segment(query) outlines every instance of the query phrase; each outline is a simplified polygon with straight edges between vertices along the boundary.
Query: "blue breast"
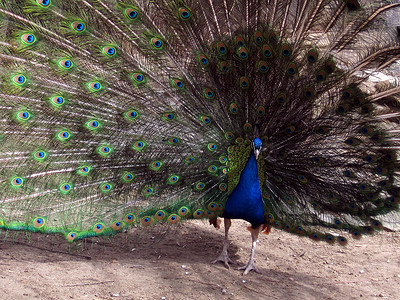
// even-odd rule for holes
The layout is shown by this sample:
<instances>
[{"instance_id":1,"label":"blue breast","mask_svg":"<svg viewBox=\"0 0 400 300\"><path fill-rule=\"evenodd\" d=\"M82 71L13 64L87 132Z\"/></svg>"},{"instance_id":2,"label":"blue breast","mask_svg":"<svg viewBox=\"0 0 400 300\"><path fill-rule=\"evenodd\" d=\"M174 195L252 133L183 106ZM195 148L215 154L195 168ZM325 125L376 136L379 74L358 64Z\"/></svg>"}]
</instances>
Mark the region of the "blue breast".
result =
<instances>
[{"instance_id":1,"label":"blue breast","mask_svg":"<svg viewBox=\"0 0 400 300\"><path fill-rule=\"evenodd\" d=\"M253 228L265 223L264 210L258 174L257 162L253 152L252 152L246 165L241 174L239 182L230 195L226 203L223 215L224 218L237 219L243 219L251 223Z\"/></svg>"}]
</instances>

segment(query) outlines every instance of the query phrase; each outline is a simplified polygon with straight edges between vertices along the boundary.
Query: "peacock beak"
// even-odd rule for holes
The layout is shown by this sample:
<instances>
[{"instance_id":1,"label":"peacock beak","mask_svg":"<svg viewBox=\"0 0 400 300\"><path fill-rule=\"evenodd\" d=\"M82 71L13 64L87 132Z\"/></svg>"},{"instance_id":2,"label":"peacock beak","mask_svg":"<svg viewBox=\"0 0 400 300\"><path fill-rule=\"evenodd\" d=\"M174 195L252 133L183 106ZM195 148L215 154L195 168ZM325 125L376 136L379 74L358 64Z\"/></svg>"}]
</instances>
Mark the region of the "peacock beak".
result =
<instances>
[{"instance_id":1,"label":"peacock beak","mask_svg":"<svg viewBox=\"0 0 400 300\"><path fill-rule=\"evenodd\" d=\"M254 153L256 160L257 160L260 153L260 149L254 149Z\"/></svg>"}]
</instances>

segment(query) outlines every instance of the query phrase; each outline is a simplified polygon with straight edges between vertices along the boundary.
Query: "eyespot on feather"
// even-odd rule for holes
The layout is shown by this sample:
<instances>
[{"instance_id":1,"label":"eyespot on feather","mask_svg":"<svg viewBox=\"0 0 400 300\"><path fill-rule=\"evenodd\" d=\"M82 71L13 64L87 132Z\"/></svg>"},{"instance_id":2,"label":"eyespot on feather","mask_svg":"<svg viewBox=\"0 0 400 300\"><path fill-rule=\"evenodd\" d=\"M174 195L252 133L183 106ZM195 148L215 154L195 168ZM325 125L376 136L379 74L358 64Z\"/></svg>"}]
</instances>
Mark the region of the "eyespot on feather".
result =
<instances>
[{"instance_id":1,"label":"eyespot on feather","mask_svg":"<svg viewBox=\"0 0 400 300\"><path fill-rule=\"evenodd\" d=\"M170 175L167 179L167 184L172 185L178 183L178 182L180 178L181 177L175 174L172 175Z\"/></svg>"},{"instance_id":2,"label":"eyespot on feather","mask_svg":"<svg viewBox=\"0 0 400 300\"><path fill-rule=\"evenodd\" d=\"M213 212L218 210L218 204L214 202L210 202L212 203L209 203L207 207L208 209L209 210Z\"/></svg>"},{"instance_id":3,"label":"eyespot on feather","mask_svg":"<svg viewBox=\"0 0 400 300\"><path fill-rule=\"evenodd\" d=\"M246 61L248 58L248 54L249 56L248 50L244 47L239 47L236 52L237 56L243 61Z\"/></svg>"},{"instance_id":4,"label":"eyespot on feather","mask_svg":"<svg viewBox=\"0 0 400 300\"><path fill-rule=\"evenodd\" d=\"M206 124L210 124L211 122L211 120L209 116L200 116L200 121L201 119L202 123Z\"/></svg>"},{"instance_id":5,"label":"eyespot on feather","mask_svg":"<svg viewBox=\"0 0 400 300\"><path fill-rule=\"evenodd\" d=\"M215 212L209 211L209 210L205 212L205 216L210 219L215 219L216 215Z\"/></svg>"},{"instance_id":6,"label":"eyespot on feather","mask_svg":"<svg viewBox=\"0 0 400 300\"><path fill-rule=\"evenodd\" d=\"M26 33L22 35L21 34L20 40L21 40L23 44L28 45L32 45L36 43L37 39L35 35L31 33Z\"/></svg>"},{"instance_id":7,"label":"eyespot on feather","mask_svg":"<svg viewBox=\"0 0 400 300\"><path fill-rule=\"evenodd\" d=\"M39 228L40 228L44 227L45 223L45 222L44 218L40 217L38 217L34 219L33 222L34 227Z\"/></svg>"},{"instance_id":8,"label":"eyespot on feather","mask_svg":"<svg viewBox=\"0 0 400 300\"><path fill-rule=\"evenodd\" d=\"M298 179L301 183L305 184L308 183L308 179L303 175L298 175Z\"/></svg>"},{"instance_id":9,"label":"eyespot on feather","mask_svg":"<svg viewBox=\"0 0 400 300\"><path fill-rule=\"evenodd\" d=\"M135 72L137 73L133 73L131 76L135 84L138 85L144 84L146 81L146 79L143 73L139 72Z\"/></svg>"},{"instance_id":10,"label":"eyespot on feather","mask_svg":"<svg viewBox=\"0 0 400 300\"><path fill-rule=\"evenodd\" d=\"M241 144L245 142L243 138L241 137L239 137L235 139L235 143L237 144Z\"/></svg>"},{"instance_id":11,"label":"eyespot on feather","mask_svg":"<svg viewBox=\"0 0 400 300\"><path fill-rule=\"evenodd\" d=\"M73 232L69 232L71 233L68 233L66 237L68 241L69 242L73 242L77 237L77 233Z\"/></svg>"},{"instance_id":12,"label":"eyespot on feather","mask_svg":"<svg viewBox=\"0 0 400 300\"><path fill-rule=\"evenodd\" d=\"M150 217L146 216L141 219L141 224L145 226L148 226L152 224L153 223L153 219Z\"/></svg>"},{"instance_id":13,"label":"eyespot on feather","mask_svg":"<svg viewBox=\"0 0 400 300\"><path fill-rule=\"evenodd\" d=\"M336 68L336 64L334 60L332 59L330 59L325 62L325 70L328 75L334 72Z\"/></svg>"},{"instance_id":14,"label":"eyespot on feather","mask_svg":"<svg viewBox=\"0 0 400 300\"><path fill-rule=\"evenodd\" d=\"M11 77L11 79L12 83L17 86L21 86L25 85L26 81L27 81L26 77L22 74L18 74Z\"/></svg>"},{"instance_id":15,"label":"eyespot on feather","mask_svg":"<svg viewBox=\"0 0 400 300\"><path fill-rule=\"evenodd\" d=\"M216 151L217 149L217 145L214 143L208 143L207 148L209 151Z\"/></svg>"},{"instance_id":16,"label":"eyespot on feather","mask_svg":"<svg viewBox=\"0 0 400 300\"><path fill-rule=\"evenodd\" d=\"M152 48L158 50L162 50L164 46L164 44L162 40L156 37L154 37L150 39L150 44Z\"/></svg>"},{"instance_id":17,"label":"eyespot on feather","mask_svg":"<svg viewBox=\"0 0 400 300\"><path fill-rule=\"evenodd\" d=\"M225 133L225 139L229 141L233 140L234 136L235 137L232 132L228 131L226 132Z\"/></svg>"},{"instance_id":18,"label":"eyespot on feather","mask_svg":"<svg viewBox=\"0 0 400 300\"><path fill-rule=\"evenodd\" d=\"M137 141L131 146L133 150L140 151L144 150L146 148L147 144L145 141L141 140Z\"/></svg>"},{"instance_id":19,"label":"eyespot on feather","mask_svg":"<svg viewBox=\"0 0 400 300\"><path fill-rule=\"evenodd\" d=\"M178 15L181 20L185 21L189 21L191 18L191 13L189 9L185 7L180 7L178 10Z\"/></svg>"},{"instance_id":20,"label":"eyespot on feather","mask_svg":"<svg viewBox=\"0 0 400 300\"><path fill-rule=\"evenodd\" d=\"M204 211L200 209L196 209L198 210L194 211L193 216L195 219L199 219L204 217Z\"/></svg>"},{"instance_id":21,"label":"eyespot on feather","mask_svg":"<svg viewBox=\"0 0 400 300\"><path fill-rule=\"evenodd\" d=\"M206 54L202 53L198 53L200 54L197 54L197 60L199 64L203 67L208 67L209 65L209 60Z\"/></svg>"},{"instance_id":22,"label":"eyespot on feather","mask_svg":"<svg viewBox=\"0 0 400 300\"><path fill-rule=\"evenodd\" d=\"M176 137L172 137L168 139L167 143L170 145L177 145L182 141L178 138Z\"/></svg>"},{"instance_id":23,"label":"eyespot on feather","mask_svg":"<svg viewBox=\"0 0 400 300\"><path fill-rule=\"evenodd\" d=\"M159 221L163 220L166 216L166 215L165 211L161 210L160 210L156 212L154 216L155 219Z\"/></svg>"},{"instance_id":24,"label":"eyespot on feather","mask_svg":"<svg viewBox=\"0 0 400 300\"><path fill-rule=\"evenodd\" d=\"M351 137L349 138L344 141L347 145L352 146L358 146L361 142L361 140L353 137Z\"/></svg>"},{"instance_id":25,"label":"eyespot on feather","mask_svg":"<svg viewBox=\"0 0 400 300\"><path fill-rule=\"evenodd\" d=\"M123 223L120 221L116 221L112 223L111 227L114 231L118 231L122 229L123 229Z\"/></svg>"},{"instance_id":26,"label":"eyespot on feather","mask_svg":"<svg viewBox=\"0 0 400 300\"><path fill-rule=\"evenodd\" d=\"M306 56L308 63L312 64L316 62L318 59L318 51L316 49L312 49L307 52Z\"/></svg>"},{"instance_id":27,"label":"eyespot on feather","mask_svg":"<svg viewBox=\"0 0 400 300\"><path fill-rule=\"evenodd\" d=\"M63 106L65 104L65 100L63 96L57 95L56 95L52 97L51 96L50 101L51 105L55 107L55 108L59 108Z\"/></svg>"},{"instance_id":28,"label":"eyespot on feather","mask_svg":"<svg viewBox=\"0 0 400 300\"><path fill-rule=\"evenodd\" d=\"M139 112L134 109L130 109L132 110L129 110L124 113L124 117L129 121L133 121L139 117Z\"/></svg>"},{"instance_id":29,"label":"eyespot on feather","mask_svg":"<svg viewBox=\"0 0 400 300\"><path fill-rule=\"evenodd\" d=\"M238 47L244 47L245 45L245 41L243 37L244 36L236 35L238 36L234 36L233 41L234 45Z\"/></svg>"},{"instance_id":30,"label":"eyespot on feather","mask_svg":"<svg viewBox=\"0 0 400 300\"><path fill-rule=\"evenodd\" d=\"M130 20L137 20L139 17L139 9L135 7L129 7L131 8L126 8L124 12L126 17Z\"/></svg>"},{"instance_id":31,"label":"eyespot on feather","mask_svg":"<svg viewBox=\"0 0 400 300\"><path fill-rule=\"evenodd\" d=\"M77 169L77 173L82 176L85 176L89 174L92 168L93 167L91 167L87 165L84 165L82 166Z\"/></svg>"},{"instance_id":32,"label":"eyespot on feather","mask_svg":"<svg viewBox=\"0 0 400 300\"><path fill-rule=\"evenodd\" d=\"M377 220L373 220L372 223L372 227L377 230L381 230L383 227L382 223L381 222Z\"/></svg>"},{"instance_id":33,"label":"eyespot on feather","mask_svg":"<svg viewBox=\"0 0 400 300\"><path fill-rule=\"evenodd\" d=\"M24 183L24 179L23 178L18 176L15 176L11 178L10 183L13 188L20 188L22 187Z\"/></svg>"},{"instance_id":34,"label":"eyespot on feather","mask_svg":"<svg viewBox=\"0 0 400 300\"><path fill-rule=\"evenodd\" d=\"M34 151L32 155L33 159L39 162L41 162L45 160L47 158L48 154L46 151L40 149L38 150Z\"/></svg>"},{"instance_id":35,"label":"eyespot on feather","mask_svg":"<svg viewBox=\"0 0 400 300\"><path fill-rule=\"evenodd\" d=\"M171 82L172 87L178 89L178 90L182 90L186 87L185 86L182 80L180 79L173 79L169 82Z\"/></svg>"},{"instance_id":36,"label":"eyespot on feather","mask_svg":"<svg viewBox=\"0 0 400 300\"><path fill-rule=\"evenodd\" d=\"M262 195L263 198L267 200L270 199L271 195L267 190L263 190Z\"/></svg>"},{"instance_id":37,"label":"eyespot on feather","mask_svg":"<svg viewBox=\"0 0 400 300\"><path fill-rule=\"evenodd\" d=\"M57 140L62 141L60 142L65 142L69 140L72 136L69 130L65 129L58 131L56 135Z\"/></svg>"},{"instance_id":38,"label":"eyespot on feather","mask_svg":"<svg viewBox=\"0 0 400 300\"><path fill-rule=\"evenodd\" d=\"M216 173L218 169L217 168L215 165L212 165L207 168L208 173L212 174Z\"/></svg>"},{"instance_id":39,"label":"eyespot on feather","mask_svg":"<svg viewBox=\"0 0 400 300\"><path fill-rule=\"evenodd\" d=\"M327 74L325 70L321 70L317 72L315 76L317 82L322 82L326 80L327 76Z\"/></svg>"},{"instance_id":40,"label":"eyespot on feather","mask_svg":"<svg viewBox=\"0 0 400 300\"><path fill-rule=\"evenodd\" d=\"M305 231L303 227L301 226L294 226L294 232L300 235L305 235L306 232Z\"/></svg>"},{"instance_id":41,"label":"eyespot on feather","mask_svg":"<svg viewBox=\"0 0 400 300\"><path fill-rule=\"evenodd\" d=\"M112 57L116 56L117 52L115 47L110 45L108 46L104 46L102 49L102 53L104 54L108 57Z\"/></svg>"},{"instance_id":42,"label":"eyespot on feather","mask_svg":"<svg viewBox=\"0 0 400 300\"><path fill-rule=\"evenodd\" d=\"M62 68L63 69L67 70L71 69L74 65L73 63L70 59L64 58L65 59L60 59L58 62L58 66Z\"/></svg>"},{"instance_id":43,"label":"eyespot on feather","mask_svg":"<svg viewBox=\"0 0 400 300\"><path fill-rule=\"evenodd\" d=\"M208 88L207 88L203 90L203 94L204 98L208 99L209 100L213 100L215 99L215 95L214 91Z\"/></svg>"},{"instance_id":44,"label":"eyespot on feather","mask_svg":"<svg viewBox=\"0 0 400 300\"><path fill-rule=\"evenodd\" d=\"M200 182L199 182L195 184L195 189L196 191L200 191L204 189L206 185L204 184L206 183Z\"/></svg>"},{"instance_id":45,"label":"eyespot on feather","mask_svg":"<svg viewBox=\"0 0 400 300\"><path fill-rule=\"evenodd\" d=\"M282 104L281 105L286 103L287 102L287 98L286 93L282 92L280 93L276 96L276 100L278 104Z\"/></svg>"},{"instance_id":46,"label":"eyespot on feather","mask_svg":"<svg viewBox=\"0 0 400 300\"><path fill-rule=\"evenodd\" d=\"M292 52L292 50L290 44L282 44L281 49L281 54L285 57L287 58L291 56Z\"/></svg>"},{"instance_id":47,"label":"eyespot on feather","mask_svg":"<svg viewBox=\"0 0 400 300\"><path fill-rule=\"evenodd\" d=\"M289 76L293 76L297 74L298 72L297 65L295 63L292 62L288 63L288 64L286 68L287 73Z\"/></svg>"},{"instance_id":48,"label":"eyespot on feather","mask_svg":"<svg viewBox=\"0 0 400 300\"><path fill-rule=\"evenodd\" d=\"M108 193L112 191L114 186L113 185L113 184L107 182L105 183L100 184L99 188L102 193Z\"/></svg>"},{"instance_id":49,"label":"eyespot on feather","mask_svg":"<svg viewBox=\"0 0 400 300\"><path fill-rule=\"evenodd\" d=\"M171 112L167 112L163 114L163 119L169 121L175 120L176 118L175 114Z\"/></svg>"},{"instance_id":50,"label":"eyespot on feather","mask_svg":"<svg viewBox=\"0 0 400 300\"><path fill-rule=\"evenodd\" d=\"M73 189L73 185L70 183L61 183L58 188L59 192L65 195L70 193Z\"/></svg>"},{"instance_id":51,"label":"eyespot on feather","mask_svg":"<svg viewBox=\"0 0 400 300\"><path fill-rule=\"evenodd\" d=\"M184 161L186 162L184 163L190 164L195 162L195 158L193 156L189 156L187 157L186 157Z\"/></svg>"},{"instance_id":52,"label":"eyespot on feather","mask_svg":"<svg viewBox=\"0 0 400 300\"><path fill-rule=\"evenodd\" d=\"M286 134L290 134L294 133L295 129L295 127L296 126L293 125L289 126L285 128L285 132Z\"/></svg>"},{"instance_id":53,"label":"eyespot on feather","mask_svg":"<svg viewBox=\"0 0 400 300\"><path fill-rule=\"evenodd\" d=\"M71 23L71 27L75 32L80 33L84 32L86 30L86 26L85 23L84 23L80 21L76 21Z\"/></svg>"},{"instance_id":54,"label":"eyespot on feather","mask_svg":"<svg viewBox=\"0 0 400 300\"><path fill-rule=\"evenodd\" d=\"M243 130L247 133L252 132L253 130L253 128L252 124L248 123L245 123L243 126Z\"/></svg>"},{"instance_id":55,"label":"eyespot on feather","mask_svg":"<svg viewBox=\"0 0 400 300\"><path fill-rule=\"evenodd\" d=\"M240 87L243 89L248 89L250 86L250 81L248 77L244 76L242 76L241 78L240 76L239 83Z\"/></svg>"},{"instance_id":56,"label":"eyespot on feather","mask_svg":"<svg viewBox=\"0 0 400 300\"><path fill-rule=\"evenodd\" d=\"M224 193L227 189L227 184L225 183L220 183L219 186L219 190L223 191Z\"/></svg>"},{"instance_id":57,"label":"eyespot on feather","mask_svg":"<svg viewBox=\"0 0 400 300\"><path fill-rule=\"evenodd\" d=\"M226 164L228 160L229 159L225 156L220 156L219 158L219 162L222 164Z\"/></svg>"},{"instance_id":58,"label":"eyespot on feather","mask_svg":"<svg viewBox=\"0 0 400 300\"><path fill-rule=\"evenodd\" d=\"M227 54L228 50L228 49L225 43L220 41L221 42L215 42L214 45L217 55L224 56Z\"/></svg>"},{"instance_id":59,"label":"eyespot on feather","mask_svg":"<svg viewBox=\"0 0 400 300\"><path fill-rule=\"evenodd\" d=\"M265 61L264 61L261 60L256 63L256 68L259 72L263 73L267 73L268 72L270 68L268 63Z\"/></svg>"},{"instance_id":60,"label":"eyespot on feather","mask_svg":"<svg viewBox=\"0 0 400 300\"><path fill-rule=\"evenodd\" d=\"M273 51L271 46L267 44L266 44L264 45L263 45L262 49L262 53L264 57L265 58L269 59L273 58Z\"/></svg>"},{"instance_id":61,"label":"eyespot on feather","mask_svg":"<svg viewBox=\"0 0 400 300\"><path fill-rule=\"evenodd\" d=\"M99 233L103 232L105 227L103 223L96 223L93 228L93 230L94 232L99 234Z\"/></svg>"},{"instance_id":62,"label":"eyespot on feather","mask_svg":"<svg viewBox=\"0 0 400 300\"><path fill-rule=\"evenodd\" d=\"M145 187L144 189L143 187L142 194L144 197L148 197L151 196L154 192L154 188L152 187Z\"/></svg>"},{"instance_id":63,"label":"eyespot on feather","mask_svg":"<svg viewBox=\"0 0 400 300\"><path fill-rule=\"evenodd\" d=\"M277 33L272 29L269 29L265 31L264 34L263 34L266 39L271 42L275 43L277 42L279 38Z\"/></svg>"},{"instance_id":64,"label":"eyespot on feather","mask_svg":"<svg viewBox=\"0 0 400 300\"><path fill-rule=\"evenodd\" d=\"M96 119L92 119L90 120L85 123L85 127L90 130L93 131L95 131L101 128L102 126L102 124Z\"/></svg>"},{"instance_id":65,"label":"eyespot on feather","mask_svg":"<svg viewBox=\"0 0 400 300\"><path fill-rule=\"evenodd\" d=\"M163 165L163 162L159 160L157 160L152 162L151 162L149 166L150 169L154 171L159 171Z\"/></svg>"},{"instance_id":66,"label":"eyespot on feather","mask_svg":"<svg viewBox=\"0 0 400 300\"><path fill-rule=\"evenodd\" d=\"M181 219L180 216L175 214L171 214L168 218L168 223L171 224L177 224L180 220Z\"/></svg>"},{"instance_id":67,"label":"eyespot on feather","mask_svg":"<svg viewBox=\"0 0 400 300\"><path fill-rule=\"evenodd\" d=\"M231 103L229 107L229 112L233 114L238 114L239 110L239 109L236 103Z\"/></svg>"},{"instance_id":68,"label":"eyespot on feather","mask_svg":"<svg viewBox=\"0 0 400 300\"><path fill-rule=\"evenodd\" d=\"M51 2L50 0L36 0L36 3L40 6L44 8L46 8L50 6Z\"/></svg>"},{"instance_id":69,"label":"eyespot on feather","mask_svg":"<svg viewBox=\"0 0 400 300\"><path fill-rule=\"evenodd\" d=\"M228 74L230 70L230 64L226 61L222 61L218 63L218 69L221 73L226 74Z\"/></svg>"},{"instance_id":70,"label":"eyespot on feather","mask_svg":"<svg viewBox=\"0 0 400 300\"><path fill-rule=\"evenodd\" d=\"M189 215L190 213L190 209L188 207L184 206L182 207L178 210L178 212L179 216L184 217Z\"/></svg>"},{"instance_id":71,"label":"eyespot on feather","mask_svg":"<svg viewBox=\"0 0 400 300\"><path fill-rule=\"evenodd\" d=\"M93 92L97 92L101 90L102 90L103 87L102 87L101 83L97 81L92 81L94 82L90 82L86 84L86 85L89 90L89 91Z\"/></svg>"},{"instance_id":72,"label":"eyespot on feather","mask_svg":"<svg viewBox=\"0 0 400 300\"><path fill-rule=\"evenodd\" d=\"M124 220L125 223L127 224L131 224L135 222L136 218L134 214L126 214Z\"/></svg>"},{"instance_id":73,"label":"eyespot on feather","mask_svg":"<svg viewBox=\"0 0 400 300\"><path fill-rule=\"evenodd\" d=\"M16 116L17 120L21 122L25 122L31 119L32 115L27 111L25 110L21 110L17 112L15 116Z\"/></svg>"},{"instance_id":74,"label":"eyespot on feather","mask_svg":"<svg viewBox=\"0 0 400 300\"><path fill-rule=\"evenodd\" d=\"M280 221L274 221L272 224L273 227L277 229L282 229L282 225Z\"/></svg>"},{"instance_id":75,"label":"eyespot on feather","mask_svg":"<svg viewBox=\"0 0 400 300\"><path fill-rule=\"evenodd\" d=\"M304 90L304 95L306 99L311 99L315 97L315 89L312 87L306 87Z\"/></svg>"},{"instance_id":76,"label":"eyespot on feather","mask_svg":"<svg viewBox=\"0 0 400 300\"><path fill-rule=\"evenodd\" d=\"M321 236L319 234L315 233L311 233L309 236L309 238L313 240L314 241L321 241Z\"/></svg>"},{"instance_id":77,"label":"eyespot on feather","mask_svg":"<svg viewBox=\"0 0 400 300\"><path fill-rule=\"evenodd\" d=\"M97 153L101 156L105 158L109 156L113 153L113 148L108 145L101 145L99 146L98 146L96 150L97 150Z\"/></svg>"},{"instance_id":78,"label":"eyespot on feather","mask_svg":"<svg viewBox=\"0 0 400 300\"><path fill-rule=\"evenodd\" d=\"M353 230L351 233L353 238L358 240L361 239L362 235L360 231L356 230Z\"/></svg>"},{"instance_id":79,"label":"eyespot on feather","mask_svg":"<svg viewBox=\"0 0 400 300\"><path fill-rule=\"evenodd\" d=\"M263 34L261 31L257 30L256 30L253 35L255 43L260 46L264 43L264 39Z\"/></svg>"}]
</instances>

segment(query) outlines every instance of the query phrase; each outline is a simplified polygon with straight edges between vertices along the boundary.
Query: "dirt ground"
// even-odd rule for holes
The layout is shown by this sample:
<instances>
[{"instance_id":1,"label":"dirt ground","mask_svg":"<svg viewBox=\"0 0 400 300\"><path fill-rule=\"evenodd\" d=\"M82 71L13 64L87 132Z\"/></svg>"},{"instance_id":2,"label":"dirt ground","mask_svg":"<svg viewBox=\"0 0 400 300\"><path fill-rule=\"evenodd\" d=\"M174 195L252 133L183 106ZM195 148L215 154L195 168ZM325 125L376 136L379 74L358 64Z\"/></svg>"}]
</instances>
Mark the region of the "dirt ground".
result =
<instances>
[{"instance_id":1,"label":"dirt ground","mask_svg":"<svg viewBox=\"0 0 400 300\"><path fill-rule=\"evenodd\" d=\"M229 252L234 263L229 271L221 264L209 263L219 254L223 239L223 229L218 231L203 221L186 222L175 226L156 226L123 233L111 238L96 239L72 245L67 244L63 237L34 234L28 238L25 234L1 233L0 252L0 299L229 299L400 299L400 234L384 232L358 240L350 240L348 247L332 246L291 235L275 229L269 235L262 235L256 252L256 262L262 274L251 273L244 277L237 268L247 262L250 250L250 234L246 229L246 222L235 220L231 228L231 242Z\"/></svg>"}]
</instances>

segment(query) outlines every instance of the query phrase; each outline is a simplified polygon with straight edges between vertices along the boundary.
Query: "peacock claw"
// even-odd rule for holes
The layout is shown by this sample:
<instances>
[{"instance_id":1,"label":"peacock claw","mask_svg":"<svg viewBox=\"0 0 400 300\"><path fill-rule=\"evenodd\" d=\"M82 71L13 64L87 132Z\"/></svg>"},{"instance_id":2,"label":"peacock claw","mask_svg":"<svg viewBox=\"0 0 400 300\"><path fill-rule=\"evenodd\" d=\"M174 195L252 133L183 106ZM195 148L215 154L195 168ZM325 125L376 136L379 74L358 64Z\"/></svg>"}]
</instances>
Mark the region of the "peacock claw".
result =
<instances>
[{"instance_id":1,"label":"peacock claw","mask_svg":"<svg viewBox=\"0 0 400 300\"><path fill-rule=\"evenodd\" d=\"M261 274L261 272L255 265L254 261L249 261L248 264L242 267L239 267L238 270L244 270L243 275L247 275L251 270L255 271L257 273Z\"/></svg>"},{"instance_id":2,"label":"peacock claw","mask_svg":"<svg viewBox=\"0 0 400 300\"><path fill-rule=\"evenodd\" d=\"M233 263L231 259L228 256L227 252L224 252L224 251L217 257L218 258L211 262L214 264L218 262L220 262L224 263L225 267L229 269L230 269L230 265L228 264Z\"/></svg>"}]
</instances>

